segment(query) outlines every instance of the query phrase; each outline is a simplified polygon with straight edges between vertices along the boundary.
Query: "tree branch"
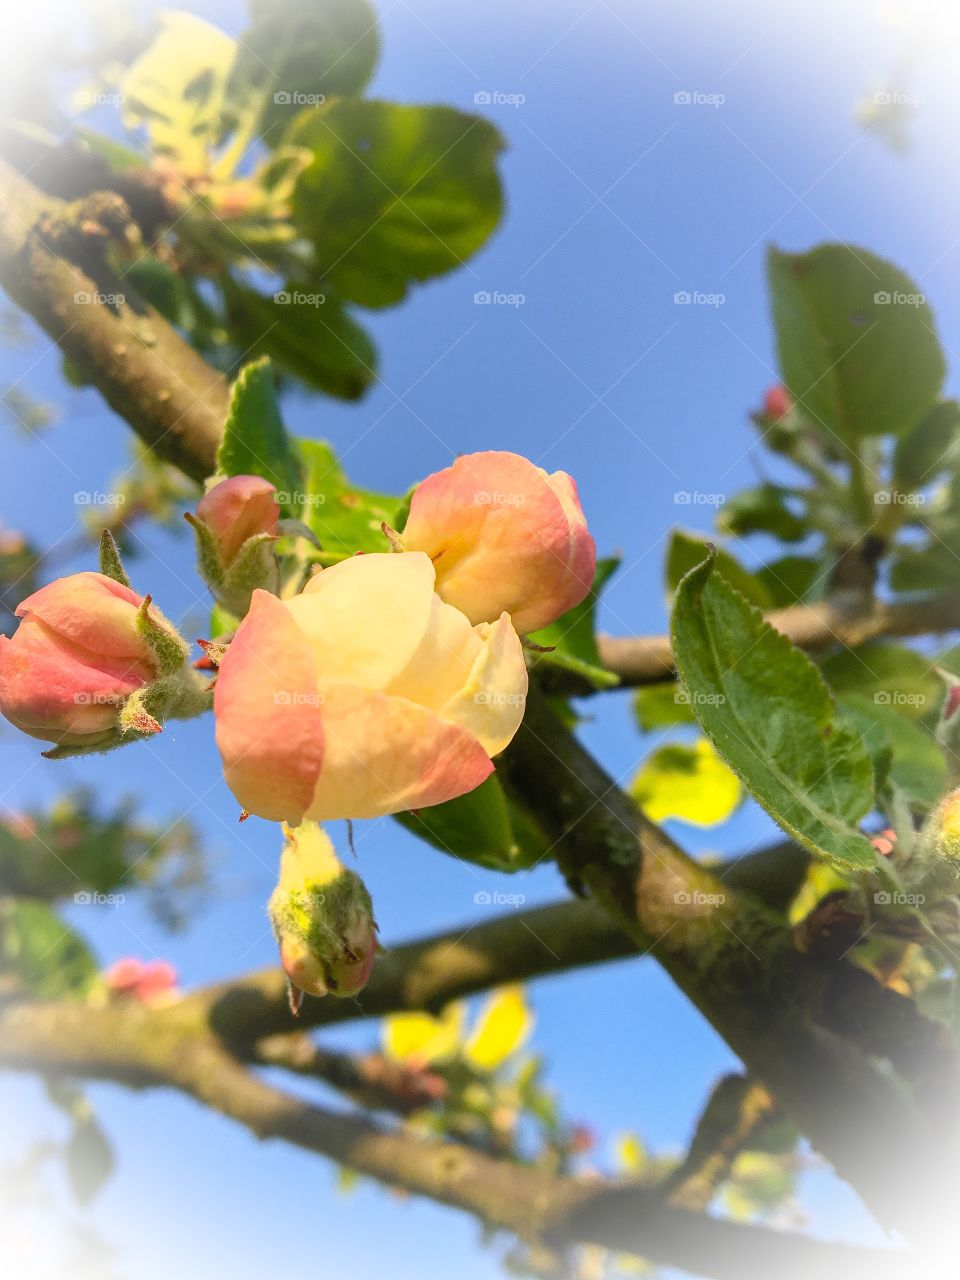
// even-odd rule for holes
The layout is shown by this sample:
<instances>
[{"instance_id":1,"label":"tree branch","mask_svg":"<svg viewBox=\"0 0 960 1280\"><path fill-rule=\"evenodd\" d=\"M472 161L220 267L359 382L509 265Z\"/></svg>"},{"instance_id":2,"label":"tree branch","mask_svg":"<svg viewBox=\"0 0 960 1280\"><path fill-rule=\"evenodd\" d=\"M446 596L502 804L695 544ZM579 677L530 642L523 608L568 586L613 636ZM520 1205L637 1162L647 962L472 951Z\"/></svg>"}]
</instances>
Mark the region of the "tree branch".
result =
<instances>
[{"instance_id":1,"label":"tree branch","mask_svg":"<svg viewBox=\"0 0 960 1280\"><path fill-rule=\"evenodd\" d=\"M910 1266L916 1275L919 1260L906 1254L823 1243L793 1234L724 1222L666 1205L655 1190L557 1177L460 1146L383 1128L359 1116L326 1111L269 1085L235 1060L194 1018L194 1007L187 1000L164 1010L152 1010L131 1004L93 1008L79 1003L15 1004L0 1008L0 1062L7 1067L68 1074L140 1086L172 1086L248 1128L261 1139L277 1138L334 1160L382 1182L473 1214L490 1227L505 1229L526 1239L544 1238L555 1244L591 1243L633 1252L719 1280L804 1280L812 1273L834 1280L900 1280Z\"/></svg>"},{"instance_id":2,"label":"tree branch","mask_svg":"<svg viewBox=\"0 0 960 1280\"><path fill-rule=\"evenodd\" d=\"M884 988L856 966L798 953L786 923L693 861L647 820L558 720L546 702L533 695L517 737L502 759L501 774L533 804L534 814L558 843L558 860L573 884L585 886L642 947L650 951L742 1060L752 1077L766 1085L816 1146L860 1192L881 1218L922 1236L950 1214L943 1193L956 1166L960 1079L956 1049L947 1029L922 1017L912 1002ZM875 1060L883 1051L917 1088L916 1099Z\"/></svg>"},{"instance_id":3,"label":"tree branch","mask_svg":"<svg viewBox=\"0 0 960 1280\"><path fill-rule=\"evenodd\" d=\"M960 595L934 596L907 602L874 602L866 607L861 593L808 605L799 605L769 613L766 620L801 648L813 652L838 644L854 646L882 637L907 637L948 632L960 629ZM621 687L633 687L662 682L676 677L668 636L622 637L599 635L598 644L602 664L621 679Z\"/></svg>"},{"instance_id":4,"label":"tree branch","mask_svg":"<svg viewBox=\"0 0 960 1280\"><path fill-rule=\"evenodd\" d=\"M72 207L41 193L4 160L0 158L0 182L5 195L0 214L0 284L98 388L110 406L159 454L199 482L212 472L230 396L226 381L152 308L137 298L128 278L118 278L102 263L70 261L42 230L51 220L76 218Z\"/></svg>"},{"instance_id":5,"label":"tree branch","mask_svg":"<svg viewBox=\"0 0 960 1280\"><path fill-rule=\"evenodd\" d=\"M638 943L597 904L581 898L496 917L485 923L465 925L388 949L378 958L367 986L355 1000L305 999L296 1023L290 1017L285 979L277 966L202 989L190 997L222 1038L249 1047L262 1037L409 1010L440 1011L448 1002L497 986L637 956ZM713 873L729 885L781 911L792 898L805 875L809 856L788 841L715 866Z\"/></svg>"}]
</instances>

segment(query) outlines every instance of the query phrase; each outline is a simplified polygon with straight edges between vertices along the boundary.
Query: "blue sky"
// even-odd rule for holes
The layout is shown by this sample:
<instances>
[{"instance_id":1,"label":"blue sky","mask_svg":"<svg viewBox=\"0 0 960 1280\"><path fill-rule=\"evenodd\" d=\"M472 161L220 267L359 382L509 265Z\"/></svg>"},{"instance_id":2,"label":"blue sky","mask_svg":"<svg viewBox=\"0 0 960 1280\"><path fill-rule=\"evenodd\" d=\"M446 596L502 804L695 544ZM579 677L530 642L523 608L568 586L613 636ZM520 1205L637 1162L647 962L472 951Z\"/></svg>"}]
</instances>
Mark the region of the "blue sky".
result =
<instances>
[{"instance_id":1,"label":"blue sky","mask_svg":"<svg viewBox=\"0 0 960 1280\"><path fill-rule=\"evenodd\" d=\"M854 123L855 100L883 85L904 47L903 33L878 21L875 4L819 0L714 6L694 0L644 7L622 0L449 4L439 0L383 0L384 56L372 90L383 97L473 107L476 93L524 96L523 103L476 106L502 127L508 212L500 232L467 269L415 292L403 306L368 318L381 350L382 383L358 406L291 395L285 410L293 430L333 441L357 483L399 492L461 451L509 447L574 475L601 551L625 556L602 606L602 626L618 633L664 629L662 571L666 534L675 523L709 530L714 508L677 505L676 492L731 493L755 481L761 463L747 414L776 375L762 269L768 243L797 251L825 239L851 239L901 264L931 300L948 352L960 343L960 240L956 228L955 25L918 44L916 67L899 87L925 99L907 119L914 147L902 156ZM298 1244L328 1271L445 1280L453 1257L463 1280L501 1275L469 1219L363 1187L350 1198L335 1195L329 1166L276 1144L263 1145L185 1100L97 1087L90 1091L119 1157L119 1171L90 1214L116 1249L119 1274L145 1280L210 1272L257 1277L289 1248L290 1218L300 1221ZM183 937L165 937L136 903L73 918L93 936L104 963L128 953L172 958L188 986L275 961L263 907L275 878L277 830L256 818L239 828L235 803L221 780L209 722L170 726L158 741L104 757L54 765L39 759L36 745L0 727L0 804L27 806L83 781L110 797L133 792L157 820L187 812L215 857L216 891ZM533 984L538 1045L568 1114L594 1123L606 1143L621 1129L639 1129L654 1148L682 1146L712 1080L735 1062L727 1049L649 960ZM126 460L127 432L92 392L72 392L60 381L57 356L40 336L28 350L0 350L0 378L59 405L60 422L40 441L6 428L0 498L3 523L49 543L77 528L76 491L105 489ZM358 851L386 943L486 917L473 896L482 887L525 894L529 906L565 892L550 868L507 882L445 859L388 822L358 824ZM204 634L204 607L187 540L151 534L131 574L192 635ZM591 702L583 736L613 772L625 781L649 747L634 732L625 694ZM0 1115L11 1145L62 1127L33 1082L3 1080ZM807 1205L815 1229L867 1238L873 1228L852 1197L818 1173L809 1180ZM741 851L774 835L767 818L747 807L717 836L678 827L675 834L694 852ZM233 1L190 9L238 34L243 10ZM378 1028L362 1022L326 1037L329 1044L371 1046ZM522 305L475 305L476 291L523 295ZM720 305L676 305L678 290L723 296ZM49 8L22 20L36 30L54 19ZM675 102L680 91L716 101Z\"/></svg>"}]
</instances>

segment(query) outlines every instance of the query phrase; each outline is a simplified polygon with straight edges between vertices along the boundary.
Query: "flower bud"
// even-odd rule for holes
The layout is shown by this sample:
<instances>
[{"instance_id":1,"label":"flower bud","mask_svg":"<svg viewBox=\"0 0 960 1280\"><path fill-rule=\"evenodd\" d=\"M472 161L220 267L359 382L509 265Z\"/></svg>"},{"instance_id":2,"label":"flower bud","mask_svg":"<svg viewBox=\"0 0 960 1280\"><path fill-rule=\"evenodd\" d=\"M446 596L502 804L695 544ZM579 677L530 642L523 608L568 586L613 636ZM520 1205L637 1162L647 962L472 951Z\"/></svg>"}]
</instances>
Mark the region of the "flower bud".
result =
<instances>
[{"instance_id":1,"label":"flower bud","mask_svg":"<svg viewBox=\"0 0 960 1280\"><path fill-rule=\"evenodd\" d=\"M376 928L370 896L361 878L341 864L325 831L315 823L307 822L294 829L284 826L287 841L281 855L280 878L267 907L280 952L281 964L291 985L291 1007L299 1008L299 993L353 997L368 982L377 947Z\"/></svg>"},{"instance_id":2,"label":"flower bud","mask_svg":"<svg viewBox=\"0 0 960 1280\"><path fill-rule=\"evenodd\" d=\"M402 539L405 550L426 552L435 565L438 595L464 613L472 623L491 622L507 612L518 631L529 632L544 627L583 600L593 584L597 548L587 528L573 479L562 471L549 474L518 454L491 451L462 456L450 467L428 477L415 489Z\"/></svg>"},{"instance_id":3,"label":"flower bud","mask_svg":"<svg viewBox=\"0 0 960 1280\"><path fill-rule=\"evenodd\" d=\"M144 962L135 957L126 957L115 962L103 975L104 982L109 991L116 995L134 999L147 1004L154 1003L170 994L176 986L177 974L173 966L165 961Z\"/></svg>"},{"instance_id":4,"label":"flower bud","mask_svg":"<svg viewBox=\"0 0 960 1280\"><path fill-rule=\"evenodd\" d=\"M777 422L788 415L793 408L793 401L787 388L782 385L776 385L767 389L764 396L763 411L764 415Z\"/></svg>"},{"instance_id":5,"label":"flower bud","mask_svg":"<svg viewBox=\"0 0 960 1280\"><path fill-rule=\"evenodd\" d=\"M277 593L279 586L279 567L273 544L279 532L280 511L275 487L266 479L253 475L241 475L219 480L199 501L195 515L185 515L196 534L200 572L221 604L237 616L244 616L249 606L251 592L258 587Z\"/></svg>"},{"instance_id":6,"label":"flower bud","mask_svg":"<svg viewBox=\"0 0 960 1280\"><path fill-rule=\"evenodd\" d=\"M201 700L206 686L186 668L187 647L169 622L130 588L101 573L83 572L53 581L23 601L15 613L23 620L12 638L0 637L0 712L25 733L57 744L51 756L106 750L129 739L129 735L148 735L160 731L159 715L184 714L185 701Z\"/></svg>"},{"instance_id":7,"label":"flower bud","mask_svg":"<svg viewBox=\"0 0 960 1280\"><path fill-rule=\"evenodd\" d=\"M100 573L84 572L59 579L22 601L15 614L23 619L12 638L0 637L0 711L26 734L62 745L94 746L115 736L119 713L128 698L158 675L157 660L137 627L138 612L143 602L136 593Z\"/></svg>"}]
</instances>

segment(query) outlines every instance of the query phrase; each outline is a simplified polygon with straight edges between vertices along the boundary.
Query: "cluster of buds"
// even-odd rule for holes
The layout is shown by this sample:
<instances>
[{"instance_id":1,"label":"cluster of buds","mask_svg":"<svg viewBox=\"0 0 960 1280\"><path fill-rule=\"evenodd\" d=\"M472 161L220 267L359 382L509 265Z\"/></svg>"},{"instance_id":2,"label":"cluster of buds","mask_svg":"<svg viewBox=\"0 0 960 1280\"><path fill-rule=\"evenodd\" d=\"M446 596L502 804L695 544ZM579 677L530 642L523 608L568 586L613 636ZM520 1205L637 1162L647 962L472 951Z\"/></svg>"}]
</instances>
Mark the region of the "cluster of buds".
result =
<instances>
[{"instance_id":1,"label":"cluster of buds","mask_svg":"<svg viewBox=\"0 0 960 1280\"><path fill-rule=\"evenodd\" d=\"M165 718L196 714L210 703L206 684L188 664L188 647L171 623L153 606L150 596L140 597L124 580L113 548L115 574L82 572L52 582L23 601L15 611L21 622L12 638L0 637L0 712L25 733L56 744L46 755L52 758L108 750L131 740L159 733Z\"/></svg>"},{"instance_id":2,"label":"cluster of buds","mask_svg":"<svg viewBox=\"0 0 960 1280\"><path fill-rule=\"evenodd\" d=\"M258 588L276 594L280 583L279 564L274 545L280 531L280 510L274 485L259 476L241 475L215 481L198 504L196 512L184 515L196 535L199 571L219 603L234 616L241 617L248 611L252 592Z\"/></svg>"},{"instance_id":3,"label":"cluster of buds","mask_svg":"<svg viewBox=\"0 0 960 1280\"><path fill-rule=\"evenodd\" d=\"M370 975L377 947L376 927L370 896L360 876L342 865L326 832L318 824L306 822L296 828L284 827L286 842L281 855L279 880L269 900L268 913L279 948L281 964L287 977L292 1011L298 1012L303 995L352 997L364 987Z\"/></svg>"}]
</instances>

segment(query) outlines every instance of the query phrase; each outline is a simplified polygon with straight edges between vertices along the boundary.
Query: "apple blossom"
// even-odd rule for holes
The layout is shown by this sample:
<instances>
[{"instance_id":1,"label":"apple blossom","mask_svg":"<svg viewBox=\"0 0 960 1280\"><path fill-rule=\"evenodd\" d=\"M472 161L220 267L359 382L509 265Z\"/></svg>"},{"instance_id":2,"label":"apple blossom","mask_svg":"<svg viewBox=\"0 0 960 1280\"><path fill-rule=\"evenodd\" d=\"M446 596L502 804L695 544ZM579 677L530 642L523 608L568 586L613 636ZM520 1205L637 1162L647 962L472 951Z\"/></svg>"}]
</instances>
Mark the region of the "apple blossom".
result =
<instances>
[{"instance_id":1,"label":"apple blossom","mask_svg":"<svg viewBox=\"0 0 960 1280\"><path fill-rule=\"evenodd\" d=\"M296 1013L301 993L353 997L368 982L377 948L376 929L370 897L361 877L341 864L325 831L313 822L306 822L294 829L285 826L286 843L282 852L279 880L267 907L280 951L281 963L291 986L291 1005Z\"/></svg>"},{"instance_id":2,"label":"apple blossom","mask_svg":"<svg viewBox=\"0 0 960 1280\"><path fill-rule=\"evenodd\" d=\"M515 453L491 451L461 456L448 468L426 478L414 492L401 543L407 551L424 551L433 561L437 577L437 593L460 610L474 623L491 622L507 611L518 631L527 632L544 627L584 599L592 585L596 564L596 548L585 521L573 479L562 471L551 474Z\"/></svg>"},{"instance_id":3,"label":"apple blossom","mask_svg":"<svg viewBox=\"0 0 960 1280\"><path fill-rule=\"evenodd\" d=\"M197 714L207 704L207 684L187 667L187 647L170 623L145 599L124 584L102 573L82 572L53 581L23 601L15 612L22 620L12 638L0 637L0 712L26 734L56 743L52 756L107 750L135 736L156 733L162 728L158 716Z\"/></svg>"},{"instance_id":4,"label":"apple blossom","mask_svg":"<svg viewBox=\"0 0 960 1280\"><path fill-rule=\"evenodd\" d=\"M110 740L116 734L119 712L128 698L158 676L158 662L136 624L143 599L132 590L99 573L85 572L56 580L24 600L15 611L22 620L13 638L0 637L0 709L8 719L27 734L63 745L89 746Z\"/></svg>"},{"instance_id":5,"label":"apple blossom","mask_svg":"<svg viewBox=\"0 0 960 1280\"><path fill-rule=\"evenodd\" d=\"M359 555L316 574L299 596L282 601L260 590L222 660L214 697L218 742L227 783L245 810L275 820L370 818L440 803L473 790L492 772L491 758L507 746L522 720L527 680L521 644L508 616L477 626L435 594L432 562L422 553Z\"/></svg>"},{"instance_id":6,"label":"apple blossom","mask_svg":"<svg viewBox=\"0 0 960 1280\"><path fill-rule=\"evenodd\" d=\"M196 535L200 572L224 607L240 617L247 611L252 590L259 587L276 593L279 588L279 567L274 545L280 526L280 513L275 486L269 481L257 475L240 475L218 480L199 501L195 515L185 514Z\"/></svg>"}]
</instances>

